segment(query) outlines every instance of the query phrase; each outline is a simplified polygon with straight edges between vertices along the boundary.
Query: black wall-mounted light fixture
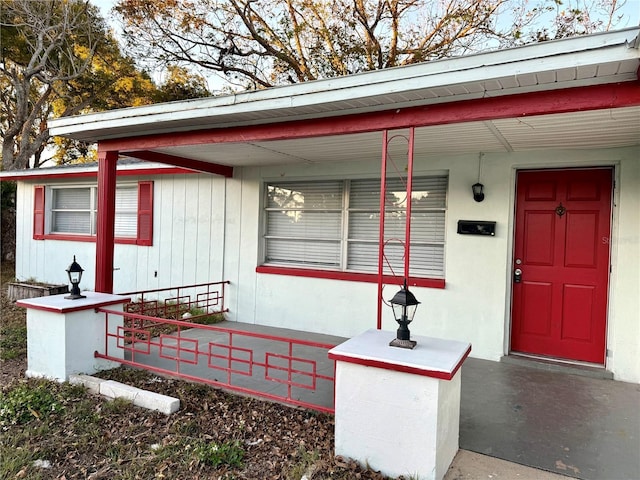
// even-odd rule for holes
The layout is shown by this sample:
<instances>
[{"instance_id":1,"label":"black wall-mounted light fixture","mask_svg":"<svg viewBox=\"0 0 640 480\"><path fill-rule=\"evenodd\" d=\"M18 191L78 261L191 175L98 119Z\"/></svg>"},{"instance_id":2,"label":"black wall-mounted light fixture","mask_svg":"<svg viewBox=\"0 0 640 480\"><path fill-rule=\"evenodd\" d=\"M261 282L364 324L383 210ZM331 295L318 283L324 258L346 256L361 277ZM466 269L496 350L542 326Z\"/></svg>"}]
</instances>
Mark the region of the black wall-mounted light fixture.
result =
<instances>
[{"instance_id":1,"label":"black wall-mounted light fixture","mask_svg":"<svg viewBox=\"0 0 640 480\"><path fill-rule=\"evenodd\" d=\"M476 183L472 185L472 187L473 197L476 202L482 202L484 199L484 195L483 188L484 190L484 185L480 183Z\"/></svg>"},{"instance_id":2,"label":"black wall-mounted light fixture","mask_svg":"<svg viewBox=\"0 0 640 480\"><path fill-rule=\"evenodd\" d=\"M392 340L389 344L391 346L409 349L413 349L416 346L417 342L410 339L410 332L407 325L412 322L414 316L417 309L417 305L421 304L409 290L408 291L406 277L403 286L394 296L390 301L393 311L395 319L399 326L396 339Z\"/></svg>"},{"instance_id":3,"label":"black wall-mounted light fixture","mask_svg":"<svg viewBox=\"0 0 640 480\"><path fill-rule=\"evenodd\" d=\"M484 186L481 182L482 166L483 161L484 153L480 152L478 159L478 179L476 183L472 185L473 199L477 202L482 202L484 199Z\"/></svg>"},{"instance_id":4,"label":"black wall-mounted light fixture","mask_svg":"<svg viewBox=\"0 0 640 480\"><path fill-rule=\"evenodd\" d=\"M72 300L84 298L87 296L81 295L79 287L80 282L82 277L83 269L76 261L76 258L74 254L73 261L70 265L66 270L69 280L72 285L70 295L63 297L66 299L70 299Z\"/></svg>"}]
</instances>

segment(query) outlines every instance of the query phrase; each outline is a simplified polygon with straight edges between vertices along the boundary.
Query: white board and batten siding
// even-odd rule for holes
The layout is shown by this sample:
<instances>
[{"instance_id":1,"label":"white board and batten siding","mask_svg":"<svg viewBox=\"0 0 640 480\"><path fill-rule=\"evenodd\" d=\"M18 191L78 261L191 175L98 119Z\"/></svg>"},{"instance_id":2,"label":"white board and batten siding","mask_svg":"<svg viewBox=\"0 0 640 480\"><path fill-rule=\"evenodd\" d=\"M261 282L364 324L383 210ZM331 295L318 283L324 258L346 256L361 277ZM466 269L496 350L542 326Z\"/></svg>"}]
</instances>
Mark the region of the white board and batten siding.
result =
<instances>
[{"instance_id":1,"label":"white board and batten siding","mask_svg":"<svg viewBox=\"0 0 640 480\"><path fill-rule=\"evenodd\" d=\"M154 227L153 245L148 247L125 244L116 244L114 258L114 291L125 292L221 280L223 275L225 179L208 175L164 175L155 177L130 177L125 181L154 180ZM85 271L81 284L82 289L93 290L95 283L95 242L79 242L55 240L33 240L33 187L36 182L18 182L18 205L20 205L17 226L16 277L21 280L35 279L39 281L53 283L68 283L66 271L74 256ZM91 183L85 180L77 184L84 185Z\"/></svg>"}]
</instances>

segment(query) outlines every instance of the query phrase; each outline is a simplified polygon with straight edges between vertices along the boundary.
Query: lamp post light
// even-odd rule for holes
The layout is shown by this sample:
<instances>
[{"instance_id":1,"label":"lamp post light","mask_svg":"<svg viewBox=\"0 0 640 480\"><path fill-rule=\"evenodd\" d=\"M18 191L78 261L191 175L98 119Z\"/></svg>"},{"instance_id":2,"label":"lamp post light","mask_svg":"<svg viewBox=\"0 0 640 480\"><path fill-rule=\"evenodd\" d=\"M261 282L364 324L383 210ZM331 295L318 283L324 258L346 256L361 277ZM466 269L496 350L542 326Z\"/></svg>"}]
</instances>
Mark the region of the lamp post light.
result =
<instances>
[{"instance_id":1,"label":"lamp post light","mask_svg":"<svg viewBox=\"0 0 640 480\"><path fill-rule=\"evenodd\" d=\"M391 346L409 349L413 349L418 342L410 340L410 332L407 325L412 322L419 302L407 287L406 277L403 286L394 296L390 301L392 306L395 319L399 326L396 339L392 340L389 344Z\"/></svg>"},{"instance_id":2,"label":"lamp post light","mask_svg":"<svg viewBox=\"0 0 640 480\"><path fill-rule=\"evenodd\" d=\"M70 295L64 297L65 299L69 299L73 300L82 298L86 298L86 296L82 295L79 288L79 284L82 277L83 269L76 261L75 255L74 254L73 261L70 265L66 270L69 280L72 285Z\"/></svg>"}]
</instances>

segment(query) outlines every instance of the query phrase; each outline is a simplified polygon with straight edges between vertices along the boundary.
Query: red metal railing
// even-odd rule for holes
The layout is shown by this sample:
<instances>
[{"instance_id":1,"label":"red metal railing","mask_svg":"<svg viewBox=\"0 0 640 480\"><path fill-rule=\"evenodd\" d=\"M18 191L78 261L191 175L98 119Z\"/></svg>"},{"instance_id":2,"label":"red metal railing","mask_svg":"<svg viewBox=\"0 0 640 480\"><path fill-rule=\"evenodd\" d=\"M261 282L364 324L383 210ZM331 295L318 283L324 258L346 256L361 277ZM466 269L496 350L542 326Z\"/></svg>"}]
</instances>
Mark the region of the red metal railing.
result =
<instances>
[{"instance_id":1,"label":"red metal railing","mask_svg":"<svg viewBox=\"0 0 640 480\"><path fill-rule=\"evenodd\" d=\"M160 318L128 311L120 312L100 308L105 315L105 339L104 352L95 352L96 357L115 361L159 373L205 383L242 393L249 394L329 413L334 411L334 394L335 362L328 359L327 351L336 345L211 325L205 325L173 319Z\"/></svg>"},{"instance_id":2,"label":"red metal railing","mask_svg":"<svg viewBox=\"0 0 640 480\"><path fill-rule=\"evenodd\" d=\"M119 295L132 297L132 301L125 306L125 311L129 313L136 313L164 319L181 319L187 313L190 321L195 321L199 318L220 314L228 311L224 304L224 290L229 281L220 281L182 286L123 293Z\"/></svg>"}]
</instances>

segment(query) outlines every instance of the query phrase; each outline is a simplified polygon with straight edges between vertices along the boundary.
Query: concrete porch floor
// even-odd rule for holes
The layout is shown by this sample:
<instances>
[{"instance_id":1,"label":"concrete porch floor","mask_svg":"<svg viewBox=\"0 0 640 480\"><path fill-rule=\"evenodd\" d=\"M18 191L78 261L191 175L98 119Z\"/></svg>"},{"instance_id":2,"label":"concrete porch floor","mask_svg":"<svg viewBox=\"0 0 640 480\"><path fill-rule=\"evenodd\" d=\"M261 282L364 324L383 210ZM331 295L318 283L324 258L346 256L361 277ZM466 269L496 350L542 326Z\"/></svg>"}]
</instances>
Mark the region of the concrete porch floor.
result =
<instances>
[{"instance_id":1,"label":"concrete porch floor","mask_svg":"<svg viewBox=\"0 0 640 480\"><path fill-rule=\"evenodd\" d=\"M462 369L460 439L460 448L572 477L591 480L627 480L640 479L640 385L587 377L566 372L545 371L529 367L469 358Z\"/></svg>"},{"instance_id":2,"label":"concrete porch floor","mask_svg":"<svg viewBox=\"0 0 640 480\"><path fill-rule=\"evenodd\" d=\"M460 427L460 449L561 475L589 480L640 480L640 385L582 376L567 372L546 371L520 365L468 358L462 368ZM345 338L239 323L223 322L220 326L241 330L324 343L341 343ZM301 392L315 403L333 405L333 385L324 381L316 392ZM273 351L275 345L245 336L242 347L254 350L254 356L263 355L265 351ZM516 473L496 474L491 478L510 478L535 479L543 477L543 472L524 470ZM332 362L315 351L309 355L318 362L318 369L329 371L333 369ZM213 333L194 329L183 332L182 336L192 336L205 344ZM192 365L193 375L211 375L213 371L204 365ZM143 362L169 368L165 361L152 353ZM465 475L447 475L447 479L484 478L488 476L469 476L467 468ZM284 387L268 381L264 392ZM261 389L257 381L250 388Z\"/></svg>"}]
</instances>

